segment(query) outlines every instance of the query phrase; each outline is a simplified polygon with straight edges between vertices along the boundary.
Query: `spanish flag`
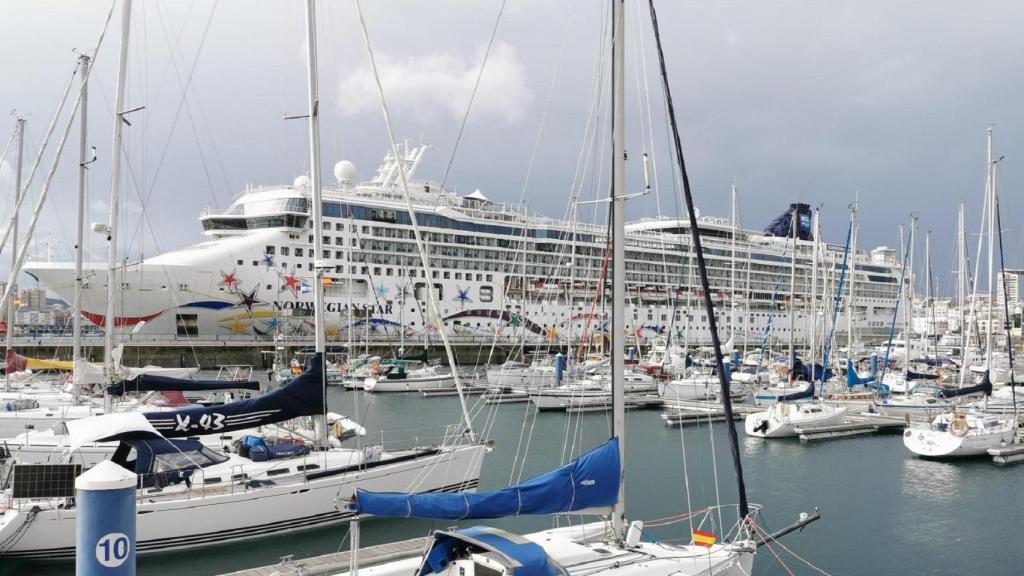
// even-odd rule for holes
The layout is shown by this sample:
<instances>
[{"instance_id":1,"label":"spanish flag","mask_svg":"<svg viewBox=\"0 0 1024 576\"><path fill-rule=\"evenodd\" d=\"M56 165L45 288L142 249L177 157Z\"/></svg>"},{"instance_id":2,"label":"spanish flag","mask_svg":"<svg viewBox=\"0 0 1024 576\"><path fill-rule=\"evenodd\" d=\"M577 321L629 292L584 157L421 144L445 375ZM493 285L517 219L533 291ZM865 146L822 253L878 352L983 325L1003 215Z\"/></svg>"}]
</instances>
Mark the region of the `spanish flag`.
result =
<instances>
[{"instance_id":1,"label":"spanish flag","mask_svg":"<svg viewBox=\"0 0 1024 576\"><path fill-rule=\"evenodd\" d=\"M692 532L693 543L700 546L709 547L713 546L716 542L718 537L713 533L694 529Z\"/></svg>"}]
</instances>

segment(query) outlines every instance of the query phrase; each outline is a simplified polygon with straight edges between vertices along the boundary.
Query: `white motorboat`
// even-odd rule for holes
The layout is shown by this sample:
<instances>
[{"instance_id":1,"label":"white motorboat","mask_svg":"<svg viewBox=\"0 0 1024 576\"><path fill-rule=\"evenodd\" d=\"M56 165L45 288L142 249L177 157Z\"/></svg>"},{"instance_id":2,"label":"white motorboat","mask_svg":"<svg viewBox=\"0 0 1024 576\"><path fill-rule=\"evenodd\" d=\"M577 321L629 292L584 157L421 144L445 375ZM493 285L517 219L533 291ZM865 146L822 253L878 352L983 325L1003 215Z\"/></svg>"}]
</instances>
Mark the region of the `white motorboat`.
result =
<instances>
[{"instance_id":1,"label":"white motorboat","mask_svg":"<svg viewBox=\"0 0 1024 576\"><path fill-rule=\"evenodd\" d=\"M765 438L775 438L794 437L798 436L797 429L833 425L842 423L846 415L846 408L832 405L818 401L807 401L805 402L778 402L769 407L766 411L749 414L745 421L745 432L750 436Z\"/></svg>"}]
</instances>

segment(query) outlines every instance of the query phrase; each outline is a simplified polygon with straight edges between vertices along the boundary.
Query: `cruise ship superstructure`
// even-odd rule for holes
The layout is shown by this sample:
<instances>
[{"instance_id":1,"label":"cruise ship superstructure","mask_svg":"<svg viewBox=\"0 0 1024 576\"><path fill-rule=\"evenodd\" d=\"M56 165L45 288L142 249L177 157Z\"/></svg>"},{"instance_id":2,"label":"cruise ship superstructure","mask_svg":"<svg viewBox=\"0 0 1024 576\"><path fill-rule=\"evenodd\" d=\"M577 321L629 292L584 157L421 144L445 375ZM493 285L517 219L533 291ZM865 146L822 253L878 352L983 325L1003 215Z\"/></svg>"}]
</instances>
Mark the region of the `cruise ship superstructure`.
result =
<instances>
[{"instance_id":1,"label":"cruise ship superstructure","mask_svg":"<svg viewBox=\"0 0 1024 576\"><path fill-rule=\"evenodd\" d=\"M116 297L117 325L141 333L200 338L306 338L312 331L313 233L323 235L328 339L340 343L367 338L422 342L431 336L426 290L431 286L438 295L445 327L455 339L555 344L595 338L608 331L603 293L608 241L605 226L545 218L516 206L492 202L478 191L462 197L414 176L428 147L405 145L397 158L389 153L370 182L355 184L355 167L345 160L334 167L337 183L324 189L324 230L312 231L308 179L302 175L291 185L248 188L225 210L204 210L200 217L206 241L123 267ZM701 217L700 226L722 330L737 343L760 343L770 321L773 338L789 340L789 304L796 305L795 341L806 342L811 326L812 240L797 240L795 295L790 299L791 238L735 228L727 219ZM641 340L670 335L697 345L709 339L685 220L660 218L634 222L627 226L627 285L632 296L626 329ZM855 327L859 338L886 335L898 295L899 264L889 249L854 254ZM73 264L33 262L24 269L67 302L74 296ZM103 325L107 294L103 263L89 266L83 291L83 313L92 323ZM817 298L833 299L845 247L821 243ZM425 277L399 178L400 164L407 170L411 199L432 260L433 278ZM802 237L809 231L810 209L797 204ZM836 328L845 334L845 303Z\"/></svg>"}]
</instances>

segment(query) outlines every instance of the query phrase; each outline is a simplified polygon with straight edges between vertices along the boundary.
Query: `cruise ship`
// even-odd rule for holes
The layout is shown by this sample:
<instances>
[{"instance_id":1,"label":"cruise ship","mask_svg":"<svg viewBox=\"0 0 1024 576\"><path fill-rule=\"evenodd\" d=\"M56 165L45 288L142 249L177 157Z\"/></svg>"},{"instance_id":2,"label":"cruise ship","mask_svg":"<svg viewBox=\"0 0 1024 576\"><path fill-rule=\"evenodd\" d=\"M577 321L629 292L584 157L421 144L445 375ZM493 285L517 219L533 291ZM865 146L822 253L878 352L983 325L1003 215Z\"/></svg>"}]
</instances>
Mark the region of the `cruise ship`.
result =
<instances>
[{"instance_id":1,"label":"cruise ship","mask_svg":"<svg viewBox=\"0 0 1024 576\"><path fill-rule=\"evenodd\" d=\"M250 187L238 194L226 210L204 210L199 217L206 240L126 266L118 277L115 325L135 333L189 338L302 340L311 338L314 266L324 267L328 339L340 343L367 339L424 342L437 335L428 316L428 289L436 292L445 329L458 341L564 345L603 338L610 322L604 302L610 290L606 226L548 218L518 206L493 202L478 191L461 197L415 175L429 146L404 144L397 155L388 153L372 180L357 184L355 165L343 160L334 166L335 182L323 190L323 230L311 229L309 178L300 175L292 185ZM826 314L811 312L813 245L810 208L799 204L791 207L764 231L738 229L727 219L703 216L699 222L720 329L736 343L760 344L769 325L775 340L807 342L814 318L824 327ZM669 336L697 345L709 341L687 220L660 218L627 224L627 287L632 296L626 329L640 341ZM892 251L884 247L852 254L856 280L846 279L844 293L853 287L855 324L859 339L886 334L899 293L899 265ZM103 326L107 295L105 264L87 265L82 312L90 322ZM24 270L69 303L75 290L73 264L32 262ZM819 242L818 300L833 300L846 247ZM403 166L408 176L410 198L431 259L430 279L421 263L400 179ZM790 295L792 248L790 214L797 212L795 291ZM324 236L319 263L312 249L314 233ZM836 328L845 334L845 303Z\"/></svg>"}]
</instances>

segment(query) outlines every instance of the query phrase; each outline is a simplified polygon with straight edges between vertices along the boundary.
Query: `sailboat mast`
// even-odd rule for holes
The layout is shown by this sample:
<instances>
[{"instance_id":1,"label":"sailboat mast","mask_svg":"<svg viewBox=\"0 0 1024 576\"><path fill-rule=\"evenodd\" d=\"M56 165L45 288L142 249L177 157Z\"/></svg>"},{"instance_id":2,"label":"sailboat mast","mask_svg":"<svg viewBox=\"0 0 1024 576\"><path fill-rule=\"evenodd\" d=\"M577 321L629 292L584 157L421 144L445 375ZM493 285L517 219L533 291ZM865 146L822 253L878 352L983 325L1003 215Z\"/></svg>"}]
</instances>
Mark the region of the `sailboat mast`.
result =
<instances>
[{"instance_id":1,"label":"sailboat mast","mask_svg":"<svg viewBox=\"0 0 1024 576\"><path fill-rule=\"evenodd\" d=\"M988 251L987 255L988 263L988 276L987 281L989 297L987 302L986 321L987 328L986 333L986 372L991 371L993 339L992 341L993 303L995 296L994 264L995 208L996 199L994 174L996 162L993 158L992 141L993 130L990 126L987 130L988 185L989 192L987 233L988 243Z\"/></svg>"},{"instance_id":2,"label":"sailboat mast","mask_svg":"<svg viewBox=\"0 0 1024 576\"><path fill-rule=\"evenodd\" d=\"M789 299L789 328L788 341L789 365L790 369L794 368L796 363L795 344L796 312L796 302L795 291L796 271L797 261L796 257L797 247L797 228L798 222L797 213L797 209L794 205L791 215L791 236L792 242L790 284Z\"/></svg>"},{"instance_id":3,"label":"sailboat mast","mask_svg":"<svg viewBox=\"0 0 1024 576\"><path fill-rule=\"evenodd\" d=\"M108 386L113 384L114 370L112 355L115 335L115 304L119 286L117 265L118 229L121 177L124 103L132 0L122 0L120 51L114 109L114 123L112 153L112 171L107 232L108 238L107 279L107 298L105 316L104 343L104 357L105 379ZM112 399L109 394L104 394L104 412L109 413L112 408Z\"/></svg>"},{"instance_id":4,"label":"sailboat mast","mask_svg":"<svg viewBox=\"0 0 1024 576\"><path fill-rule=\"evenodd\" d=\"M624 0L612 0L612 65L611 69L612 93L612 181L611 196L613 253L612 258L612 313L611 334L612 338L611 355L613 416L612 421L612 434L619 439L620 462L625 469L625 433L624 382L625 362L623 345L614 342L625 334L625 303L627 298L625 280L625 156L624 33ZM612 512L613 531L621 537L624 530L625 493L624 482L620 482L619 496Z\"/></svg>"},{"instance_id":5,"label":"sailboat mast","mask_svg":"<svg viewBox=\"0 0 1024 576\"><path fill-rule=\"evenodd\" d=\"M914 262L917 224L918 218L916 214L912 214L911 218L910 235L908 241L908 269L907 276L908 280L907 293L906 323L905 330L904 347L906 356L905 361L911 360L911 352L913 336L913 323L915 292L915 273Z\"/></svg>"},{"instance_id":6,"label":"sailboat mast","mask_svg":"<svg viewBox=\"0 0 1024 576\"><path fill-rule=\"evenodd\" d=\"M930 245L930 239L931 231L926 231L925 244L925 272L926 276L925 281L925 299L926 315L925 338L925 355L927 356L928 352L931 347L931 332L934 319L933 310L933 305L931 289L932 279Z\"/></svg>"},{"instance_id":7,"label":"sailboat mast","mask_svg":"<svg viewBox=\"0 0 1024 576\"><path fill-rule=\"evenodd\" d=\"M661 40L657 16L652 0L648 2L659 62L659 68L672 135L672 141L683 189L684 202L690 227L690 237L697 264L705 312L708 318L708 323L715 359L715 366L720 385L723 411L727 422L733 421L734 416L730 386L730 380L725 372L720 339L718 333L714 305L712 301L706 263L704 258L699 227L683 153ZM741 522L745 524L749 521L749 508L744 479L737 431L735 426L726 426L736 479L738 496L738 510Z\"/></svg>"},{"instance_id":8,"label":"sailboat mast","mask_svg":"<svg viewBox=\"0 0 1024 576\"><path fill-rule=\"evenodd\" d=\"M961 201L958 213L957 246L957 277L958 275L957 289L958 323L960 334L960 345L963 350L966 345L965 334L965 281L966 268L965 247L966 243L965 234L965 202Z\"/></svg>"},{"instance_id":9,"label":"sailboat mast","mask_svg":"<svg viewBox=\"0 0 1024 576\"><path fill-rule=\"evenodd\" d=\"M816 208L813 216L812 231L813 229L812 250L812 272L810 296L810 331L808 357L812 359L811 366L811 370L812 382L819 376L815 371L815 364L814 360L817 356L816 349L817 337L817 297L819 250L818 240L820 235L820 230L818 229L820 222L820 209ZM823 369L828 368L823 366Z\"/></svg>"},{"instance_id":10,"label":"sailboat mast","mask_svg":"<svg viewBox=\"0 0 1024 576\"><path fill-rule=\"evenodd\" d=\"M735 338L736 330L736 238L738 228L737 223L737 191L735 182L732 183L731 190L731 222L732 226L731 237L730 276L731 295L730 302L730 335Z\"/></svg>"},{"instance_id":11,"label":"sailboat mast","mask_svg":"<svg viewBox=\"0 0 1024 576\"><path fill-rule=\"evenodd\" d=\"M857 211L856 203L851 206L851 244L849 258L849 268L848 272L850 289L847 307L847 359L853 359L854 349L854 318L855 309L855 278L858 228L856 219Z\"/></svg>"},{"instance_id":12,"label":"sailboat mast","mask_svg":"<svg viewBox=\"0 0 1024 576\"><path fill-rule=\"evenodd\" d=\"M309 106L308 114L310 157L310 180L311 210L314 231L313 236L314 258L314 313L315 353L321 356L321 363L326 347L324 325L324 299L323 272L324 268L323 253L323 221L320 156L319 112L317 71L315 0L307 0L306 5L308 86ZM328 448L326 422L326 413L314 416L314 426L317 440L323 450ZM323 405L326 412L326 370L320 375L323 380L321 388L325 398Z\"/></svg>"},{"instance_id":13,"label":"sailboat mast","mask_svg":"<svg viewBox=\"0 0 1024 576\"><path fill-rule=\"evenodd\" d=\"M75 287L72 318L73 326L72 362L75 367L81 358L81 329L82 309L81 300L83 284L83 260L85 217L85 194L87 163L87 148L88 72L91 60L88 55L82 54L79 58L82 73L80 103L80 142L75 253ZM73 392L77 400L80 390L79 384L76 379L73 384Z\"/></svg>"},{"instance_id":14,"label":"sailboat mast","mask_svg":"<svg viewBox=\"0 0 1024 576\"><path fill-rule=\"evenodd\" d=\"M17 156L15 172L15 187L14 212L11 219L12 239L12 268L17 269L18 248L17 244L18 230L18 213L17 208L20 203L23 192L22 187L22 177L25 119L18 116L16 122L17 144ZM6 316L7 326L5 345L5 359L12 347L14 329L16 322L16 307L13 286L7 288L12 295L8 300L7 312ZM10 378L6 378L5 390L10 391Z\"/></svg>"}]
</instances>

